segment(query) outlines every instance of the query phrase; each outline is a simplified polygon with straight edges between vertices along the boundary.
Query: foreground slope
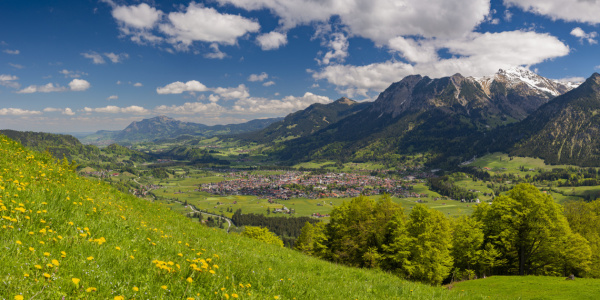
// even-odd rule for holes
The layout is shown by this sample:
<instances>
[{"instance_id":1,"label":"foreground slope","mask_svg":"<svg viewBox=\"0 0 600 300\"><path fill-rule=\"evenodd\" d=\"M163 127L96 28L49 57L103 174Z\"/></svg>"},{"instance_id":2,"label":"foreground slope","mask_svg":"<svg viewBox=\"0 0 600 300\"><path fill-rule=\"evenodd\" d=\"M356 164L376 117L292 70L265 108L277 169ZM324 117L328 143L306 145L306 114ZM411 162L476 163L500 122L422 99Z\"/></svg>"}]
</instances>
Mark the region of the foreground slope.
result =
<instances>
[{"instance_id":1,"label":"foreground slope","mask_svg":"<svg viewBox=\"0 0 600 300\"><path fill-rule=\"evenodd\" d=\"M169 210L164 206L121 193L102 182L92 181L76 176L67 165L57 165L50 156L30 151L5 137L0 135L0 245L3 250L0 254L0 296L9 299L29 298L44 299L75 298L112 299L116 297L154 299L222 299L230 297L244 299L359 299L420 298L448 298L444 289L404 281L385 273L342 267L305 256L299 253L207 228Z\"/></svg>"}]
</instances>

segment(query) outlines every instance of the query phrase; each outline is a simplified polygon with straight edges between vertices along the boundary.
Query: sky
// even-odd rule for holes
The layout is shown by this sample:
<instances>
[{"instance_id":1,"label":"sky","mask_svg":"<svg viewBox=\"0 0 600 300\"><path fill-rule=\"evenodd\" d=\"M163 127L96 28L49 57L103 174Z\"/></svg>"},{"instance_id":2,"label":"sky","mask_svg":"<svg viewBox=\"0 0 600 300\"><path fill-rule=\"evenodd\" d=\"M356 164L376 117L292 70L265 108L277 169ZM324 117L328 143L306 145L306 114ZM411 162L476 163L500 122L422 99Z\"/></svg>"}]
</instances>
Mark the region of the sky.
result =
<instances>
[{"instance_id":1,"label":"sky","mask_svg":"<svg viewBox=\"0 0 600 300\"><path fill-rule=\"evenodd\" d=\"M0 5L0 129L52 132L93 132L99 130L121 130L133 121L164 115L180 120L212 125L238 123L260 118L281 117L315 103L328 103L345 96L358 101L372 101L388 86L408 75L417 74L437 78L459 73L465 76L493 75L498 69L522 66L550 79L581 81L600 70L600 0L217 0L195 1L125 0L1 0Z\"/></svg>"}]
</instances>

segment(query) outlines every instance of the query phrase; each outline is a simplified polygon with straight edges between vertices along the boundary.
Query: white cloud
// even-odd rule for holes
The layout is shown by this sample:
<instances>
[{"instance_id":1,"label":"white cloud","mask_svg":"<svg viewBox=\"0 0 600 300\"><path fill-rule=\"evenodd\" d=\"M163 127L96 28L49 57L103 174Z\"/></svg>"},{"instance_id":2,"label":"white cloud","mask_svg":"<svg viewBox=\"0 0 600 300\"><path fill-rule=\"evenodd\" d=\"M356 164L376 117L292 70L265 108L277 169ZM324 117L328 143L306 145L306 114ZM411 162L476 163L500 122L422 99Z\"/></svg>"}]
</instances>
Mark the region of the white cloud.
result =
<instances>
[{"instance_id":1,"label":"white cloud","mask_svg":"<svg viewBox=\"0 0 600 300\"><path fill-rule=\"evenodd\" d=\"M104 113L119 113L140 114L148 114L151 112L150 111L142 107L133 105L133 106L126 107L122 107L114 106L109 105L109 106L97 108L93 108L85 107L82 111L89 113L93 112Z\"/></svg>"},{"instance_id":2,"label":"white cloud","mask_svg":"<svg viewBox=\"0 0 600 300\"><path fill-rule=\"evenodd\" d=\"M18 108L1 108L0 111L0 115L5 115L3 116L9 115L20 116L35 115L39 115L43 113L39 111L25 110Z\"/></svg>"},{"instance_id":3,"label":"white cloud","mask_svg":"<svg viewBox=\"0 0 600 300\"><path fill-rule=\"evenodd\" d=\"M323 64L327 65L335 60L338 62L344 62L346 57L348 56L348 46L349 46L347 37L342 33L333 33L331 35L332 39L326 43L326 46L332 49L326 53L321 60L318 60L319 64Z\"/></svg>"},{"instance_id":4,"label":"white cloud","mask_svg":"<svg viewBox=\"0 0 600 300\"><path fill-rule=\"evenodd\" d=\"M580 42L583 43L585 39L589 44L597 44L597 40L594 39L599 35L595 32L591 32L587 33L579 27L575 27L570 33L572 35L578 38L579 38Z\"/></svg>"},{"instance_id":5,"label":"white cloud","mask_svg":"<svg viewBox=\"0 0 600 300\"><path fill-rule=\"evenodd\" d=\"M82 79L74 79L68 84L72 92L73 91L84 91L90 88L91 84L87 81Z\"/></svg>"},{"instance_id":6,"label":"white cloud","mask_svg":"<svg viewBox=\"0 0 600 300\"><path fill-rule=\"evenodd\" d=\"M208 47L214 52L211 52L204 54L204 57L212 59L222 59L226 57L227 56L225 52L220 51L218 44L214 43L213 43Z\"/></svg>"},{"instance_id":7,"label":"white cloud","mask_svg":"<svg viewBox=\"0 0 600 300\"><path fill-rule=\"evenodd\" d=\"M436 46L430 43L424 43L408 38L398 37L390 40L388 45L390 49L398 51L401 56L410 62L416 62L414 63L434 61L438 59L437 51Z\"/></svg>"},{"instance_id":8,"label":"white cloud","mask_svg":"<svg viewBox=\"0 0 600 300\"><path fill-rule=\"evenodd\" d=\"M213 8L209 8L191 1L185 12L172 12L168 14L168 22L159 25L160 31L169 36L168 42L175 45L176 49L181 50L187 50L190 45L195 41L207 42L231 45L235 44L237 39L250 32L257 32L260 28L259 23L238 15L222 14Z\"/></svg>"},{"instance_id":9,"label":"white cloud","mask_svg":"<svg viewBox=\"0 0 600 300\"><path fill-rule=\"evenodd\" d=\"M516 6L526 11L541 15L547 16L554 20L559 19L567 21L573 21L594 24L600 24L600 4L595 0L504 0L504 4L508 6Z\"/></svg>"},{"instance_id":10,"label":"white cloud","mask_svg":"<svg viewBox=\"0 0 600 300\"><path fill-rule=\"evenodd\" d=\"M86 58L91 59L93 64L104 64L105 62L104 58L99 54L95 52L91 51L93 52L82 53L80 54Z\"/></svg>"},{"instance_id":11,"label":"white cloud","mask_svg":"<svg viewBox=\"0 0 600 300\"><path fill-rule=\"evenodd\" d=\"M110 52L112 53L104 53L105 56L114 63L118 63L122 62L122 60L126 59L130 56L126 53L123 53L117 54Z\"/></svg>"},{"instance_id":12,"label":"white cloud","mask_svg":"<svg viewBox=\"0 0 600 300\"><path fill-rule=\"evenodd\" d=\"M59 112L64 115L72 116L75 115L71 108L63 108L65 109L57 108L48 107L43 109L43 112Z\"/></svg>"},{"instance_id":13,"label":"white cloud","mask_svg":"<svg viewBox=\"0 0 600 300\"><path fill-rule=\"evenodd\" d=\"M106 98L108 99L105 99L109 101L113 100L117 100L119 98L118 95L112 95Z\"/></svg>"},{"instance_id":14,"label":"white cloud","mask_svg":"<svg viewBox=\"0 0 600 300\"><path fill-rule=\"evenodd\" d=\"M338 16L341 23L348 28L349 34L363 37L374 41L378 44L385 44L389 40L398 36L422 36L426 38L435 37L459 37L471 31L482 22L488 14L490 9L490 0L434 0L430 1L412 0L399 1L395 0L356 0L352 1L338 0L321 1L307 0L216 0L221 4L231 4L247 10L255 10L268 9L280 18L280 23L283 30L287 30L302 24L310 24L314 22L328 22L332 16Z\"/></svg>"},{"instance_id":15,"label":"white cloud","mask_svg":"<svg viewBox=\"0 0 600 300\"><path fill-rule=\"evenodd\" d=\"M180 94L184 92L201 92L208 91L207 87L201 83L195 80L184 83L179 81L166 85L167 86L157 88L156 90L158 94Z\"/></svg>"},{"instance_id":16,"label":"white cloud","mask_svg":"<svg viewBox=\"0 0 600 300\"><path fill-rule=\"evenodd\" d=\"M82 76L87 76L88 74L84 72L78 71L72 71L64 69L58 72L66 77L64 78L79 78Z\"/></svg>"},{"instance_id":17,"label":"white cloud","mask_svg":"<svg viewBox=\"0 0 600 300\"><path fill-rule=\"evenodd\" d=\"M9 54L16 55L20 54L20 51L16 49L14 50L6 49L4 50L3 51L3 52Z\"/></svg>"},{"instance_id":18,"label":"white cloud","mask_svg":"<svg viewBox=\"0 0 600 300\"><path fill-rule=\"evenodd\" d=\"M268 81L264 83L263 82L263 86L268 87L276 84L275 83L274 81Z\"/></svg>"},{"instance_id":19,"label":"white cloud","mask_svg":"<svg viewBox=\"0 0 600 300\"><path fill-rule=\"evenodd\" d=\"M20 86L20 84L15 80L18 80L18 77L13 75L0 74L0 85L5 86L12 88L18 89Z\"/></svg>"},{"instance_id":20,"label":"white cloud","mask_svg":"<svg viewBox=\"0 0 600 300\"><path fill-rule=\"evenodd\" d=\"M163 13L161 11L154 8L145 3L142 3L136 6L135 5L129 6L115 6L112 12L112 15L117 21L121 23L121 26L134 28L139 30L146 29L151 29L160 19Z\"/></svg>"},{"instance_id":21,"label":"white cloud","mask_svg":"<svg viewBox=\"0 0 600 300\"><path fill-rule=\"evenodd\" d=\"M22 93L26 94L40 92L46 93L51 92L61 92L69 90L65 87L64 87L57 85L52 84L54 83L48 83L48 84L41 86L31 85L21 90L17 91L17 93Z\"/></svg>"},{"instance_id":22,"label":"white cloud","mask_svg":"<svg viewBox=\"0 0 600 300\"><path fill-rule=\"evenodd\" d=\"M17 69L21 69L26 68L23 65L11 63L8 63L8 65Z\"/></svg>"},{"instance_id":23,"label":"white cloud","mask_svg":"<svg viewBox=\"0 0 600 300\"><path fill-rule=\"evenodd\" d=\"M465 76L478 76L494 74L500 68L524 65L533 65L552 58L568 55L570 49L555 37L545 34L521 31L494 33L472 33L463 38L443 41L435 40L426 40L418 44L405 43L397 47L405 57L409 57L416 63L412 64L392 60L381 63L375 63L363 66L341 65L330 65L320 71L312 73L313 78L319 80L323 79L336 86L341 91L350 96L357 95L367 96L368 91L380 92L394 82L400 80L407 75L416 74L426 75L432 77L441 77L459 73ZM431 47L438 49L447 49L454 57L446 59L441 59L434 55L435 51L427 50ZM418 52L424 53L429 51L431 53L422 55ZM411 50L410 45L417 48Z\"/></svg>"},{"instance_id":24,"label":"white cloud","mask_svg":"<svg viewBox=\"0 0 600 300\"><path fill-rule=\"evenodd\" d=\"M136 83L134 83L133 86L136 87L141 87L144 85L142 83L138 82Z\"/></svg>"},{"instance_id":25,"label":"white cloud","mask_svg":"<svg viewBox=\"0 0 600 300\"><path fill-rule=\"evenodd\" d=\"M504 15L503 17L506 22L510 22L512 20L513 12L512 14L509 10L505 10Z\"/></svg>"},{"instance_id":26,"label":"white cloud","mask_svg":"<svg viewBox=\"0 0 600 300\"><path fill-rule=\"evenodd\" d=\"M215 103L219 101L220 100L220 96L212 94L210 96L209 94L208 100L213 103Z\"/></svg>"},{"instance_id":27,"label":"white cloud","mask_svg":"<svg viewBox=\"0 0 600 300\"><path fill-rule=\"evenodd\" d=\"M49 83L45 85L39 86L35 85L31 85L23 89L16 92L17 93L27 94L32 93L40 92L44 93L53 92L77 91L85 91L90 87L90 83L85 80L79 79L74 79L68 84L69 88L64 87L59 85L54 85L53 83Z\"/></svg>"},{"instance_id":28,"label":"white cloud","mask_svg":"<svg viewBox=\"0 0 600 300\"><path fill-rule=\"evenodd\" d=\"M287 44L287 35L283 33L273 31L268 33L259 35L256 40L258 44L262 50L272 50L276 49Z\"/></svg>"},{"instance_id":29,"label":"white cloud","mask_svg":"<svg viewBox=\"0 0 600 300\"><path fill-rule=\"evenodd\" d=\"M268 74L264 72L260 73L262 74L252 74L248 77L248 81L253 82L261 81L259 82L261 82L267 79L268 78Z\"/></svg>"},{"instance_id":30,"label":"white cloud","mask_svg":"<svg viewBox=\"0 0 600 300\"><path fill-rule=\"evenodd\" d=\"M240 84L238 87L228 88L216 87L218 88L211 89L212 91L220 96L226 100L237 99L241 99L246 98L250 96L249 92L247 88L244 84Z\"/></svg>"},{"instance_id":31,"label":"white cloud","mask_svg":"<svg viewBox=\"0 0 600 300\"><path fill-rule=\"evenodd\" d=\"M324 104L332 102L328 97L316 95L309 92L306 92L302 97L288 96L280 100L274 100L263 98L256 98L254 97L237 100L232 108L233 112L242 113L249 113L256 114L254 113L269 114L285 114L297 111L305 108L314 103L322 103Z\"/></svg>"},{"instance_id":32,"label":"white cloud","mask_svg":"<svg viewBox=\"0 0 600 300\"><path fill-rule=\"evenodd\" d=\"M585 81L587 79L583 77L565 77L567 78L558 79L559 82L568 83L580 83Z\"/></svg>"},{"instance_id":33,"label":"white cloud","mask_svg":"<svg viewBox=\"0 0 600 300\"><path fill-rule=\"evenodd\" d=\"M167 106L165 105L157 106L153 111L158 114L176 114L180 115L197 114L219 114L226 111L224 108L213 102L207 104L199 102L187 102L182 105L178 106L177 105Z\"/></svg>"}]
</instances>

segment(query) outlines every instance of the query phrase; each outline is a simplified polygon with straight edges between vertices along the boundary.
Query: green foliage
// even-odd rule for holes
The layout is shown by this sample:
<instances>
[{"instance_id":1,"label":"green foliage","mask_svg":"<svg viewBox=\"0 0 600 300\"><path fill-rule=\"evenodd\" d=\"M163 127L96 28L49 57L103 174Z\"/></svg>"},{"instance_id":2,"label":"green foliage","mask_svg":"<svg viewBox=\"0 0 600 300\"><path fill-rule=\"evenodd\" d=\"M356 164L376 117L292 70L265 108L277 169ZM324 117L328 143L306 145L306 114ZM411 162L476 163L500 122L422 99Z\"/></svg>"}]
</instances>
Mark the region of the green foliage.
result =
<instances>
[{"instance_id":1,"label":"green foliage","mask_svg":"<svg viewBox=\"0 0 600 300\"><path fill-rule=\"evenodd\" d=\"M600 278L600 200L596 200L588 203L581 201L573 201L565 204L565 215L573 232L582 237L589 242L591 253L591 262L589 271L585 275L597 278ZM579 244L584 244L580 240ZM576 251L574 255L579 254ZM574 243L578 241L571 241Z\"/></svg>"},{"instance_id":2,"label":"green foliage","mask_svg":"<svg viewBox=\"0 0 600 300\"><path fill-rule=\"evenodd\" d=\"M463 270L474 269L481 263L483 250L482 247L484 239L483 228L482 223L468 216L464 216L453 220L452 251L452 256L454 259L454 265L455 267Z\"/></svg>"},{"instance_id":3,"label":"green foliage","mask_svg":"<svg viewBox=\"0 0 600 300\"><path fill-rule=\"evenodd\" d=\"M552 197L539 191L536 187L529 184L519 184L507 193L496 198L492 205L482 204L477 207L474 213L474 218L484 224L485 244L490 243L502 253L501 259L507 262L497 268L503 274L563 274L567 271L585 271L585 268L578 270L576 266L585 266L589 256L585 246L572 247L570 241L574 239L581 240L572 234L566 219L562 213L562 208L553 201ZM577 250L579 262L575 263L571 262L569 268L565 262L568 258L561 254L561 250L573 252Z\"/></svg>"},{"instance_id":4,"label":"green foliage","mask_svg":"<svg viewBox=\"0 0 600 300\"><path fill-rule=\"evenodd\" d=\"M245 230L242 232L242 236L248 237L257 240L270 244L278 245L283 247L283 242L278 236L271 232L265 227L245 226Z\"/></svg>"},{"instance_id":5,"label":"green foliage","mask_svg":"<svg viewBox=\"0 0 600 300\"><path fill-rule=\"evenodd\" d=\"M325 234L325 224L321 222L317 223L313 225L309 222L306 222L295 244L295 249L300 251L308 255L325 258L327 253L327 237Z\"/></svg>"}]
</instances>

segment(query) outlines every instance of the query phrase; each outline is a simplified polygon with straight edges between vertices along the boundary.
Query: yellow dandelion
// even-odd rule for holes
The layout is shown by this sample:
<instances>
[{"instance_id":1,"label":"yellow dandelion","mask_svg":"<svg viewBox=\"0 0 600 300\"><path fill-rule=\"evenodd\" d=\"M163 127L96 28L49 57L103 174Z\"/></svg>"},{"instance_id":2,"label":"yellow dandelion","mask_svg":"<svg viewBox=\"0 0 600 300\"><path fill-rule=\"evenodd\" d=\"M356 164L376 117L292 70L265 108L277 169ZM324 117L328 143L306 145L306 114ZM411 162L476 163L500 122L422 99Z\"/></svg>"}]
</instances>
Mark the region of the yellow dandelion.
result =
<instances>
[{"instance_id":1,"label":"yellow dandelion","mask_svg":"<svg viewBox=\"0 0 600 300\"><path fill-rule=\"evenodd\" d=\"M16 300L22 300L25 298L21 295L17 295L13 298Z\"/></svg>"},{"instance_id":2,"label":"yellow dandelion","mask_svg":"<svg viewBox=\"0 0 600 300\"><path fill-rule=\"evenodd\" d=\"M193 281L194 280L190 277L189 277L185 280L189 283L192 283Z\"/></svg>"},{"instance_id":3,"label":"yellow dandelion","mask_svg":"<svg viewBox=\"0 0 600 300\"><path fill-rule=\"evenodd\" d=\"M58 266L61 264L57 261L59 260L54 259L51 261L53 265Z\"/></svg>"},{"instance_id":4,"label":"yellow dandelion","mask_svg":"<svg viewBox=\"0 0 600 300\"><path fill-rule=\"evenodd\" d=\"M43 255L46 256L50 256L50 253L48 252L44 252Z\"/></svg>"},{"instance_id":5,"label":"yellow dandelion","mask_svg":"<svg viewBox=\"0 0 600 300\"><path fill-rule=\"evenodd\" d=\"M138 292L139 290L139 288L134 286L132 289L133 291Z\"/></svg>"},{"instance_id":6,"label":"yellow dandelion","mask_svg":"<svg viewBox=\"0 0 600 300\"><path fill-rule=\"evenodd\" d=\"M117 246L117 247L114 248L117 250L121 250L121 248Z\"/></svg>"},{"instance_id":7,"label":"yellow dandelion","mask_svg":"<svg viewBox=\"0 0 600 300\"><path fill-rule=\"evenodd\" d=\"M38 269L42 269L41 265L35 265L34 267Z\"/></svg>"},{"instance_id":8,"label":"yellow dandelion","mask_svg":"<svg viewBox=\"0 0 600 300\"><path fill-rule=\"evenodd\" d=\"M88 257L87 256L87 260L91 261L92 260L95 258L92 256Z\"/></svg>"},{"instance_id":9,"label":"yellow dandelion","mask_svg":"<svg viewBox=\"0 0 600 300\"><path fill-rule=\"evenodd\" d=\"M224 294L224 297L227 299L229 299L229 295L228 294Z\"/></svg>"},{"instance_id":10,"label":"yellow dandelion","mask_svg":"<svg viewBox=\"0 0 600 300\"><path fill-rule=\"evenodd\" d=\"M214 274L215 274L215 271L213 270L209 270L209 273Z\"/></svg>"},{"instance_id":11,"label":"yellow dandelion","mask_svg":"<svg viewBox=\"0 0 600 300\"><path fill-rule=\"evenodd\" d=\"M162 289L166 290L168 287L165 285L161 286Z\"/></svg>"},{"instance_id":12,"label":"yellow dandelion","mask_svg":"<svg viewBox=\"0 0 600 300\"><path fill-rule=\"evenodd\" d=\"M76 285L78 285L80 281L80 279L76 278L72 278L72 282Z\"/></svg>"},{"instance_id":13,"label":"yellow dandelion","mask_svg":"<svg viewBox=\"0 0 600 300\"><path fill-rule=\"evenodd\" d=\"M90 287L86 289L86 292L91 293L89 292L96 291L98 290L94 287Z\"/></svg>"},{"instance_id":14,"label":"yellow dandelion","mask_svg":"<svg viewBox=\"0 0 600 300\"><path fill-rule=\"evenodd\" d=\"M122 296L116 296L115 295L114 300L123 300L126 299Z\"/></svg>"},{"instance_id":15,"label":"yellow dandelion","mask_svg":"<svg viewBox=\"0 0 600 300\"><path fill-rule=\"evenodd\" d=\"M238 298L238 295L234 293L231 295L233 298Z\"/></svg>"},{"instance_id":16,"label":"yellow dandelion","mask_svg":"<svg viewBox=\"0 0 600 300\"><path fill-rule=\"evenodd\" d=\"M16 244L21 245L22 244L21 241L17 240L16 243Z\"/></svg>"},{"instance_id":17,"label":"yellow dandelion","mask_svg":"<svg viewBox=\"0 0 600 300\"><path fill-rule=\"evenodd\" d=\"M46 273L44 273L43 276L47 278L50 278L52 276L50 274Z\"/></svg>"},{"instance_id":18,"label":"yellow dandelion","mask_svg":"<svg viewBox=\"0 0 600 300\"><path fill-rule=\"evenodd\" d=\"M274 299L279 299L279 296L274 296Z\"/></svg>"},{"instance_id":19,"label":"yellow dandelion","mask_svg":"<svg viewBox=\"0 0 600 300\"><path fill-rule=\"evenodd\" d=\"M134 259L136 258L132 255L128 256L132 259Z\"/></svg>"},{"instance_id":20,"label":"yellow dandelion","mask_svg":"<svg viewBox=\"0 0 600 300\"><path fill-rule=\"evenodd\" d=\"M32 247L29 247L29 250L33 252L36 250Z\"/></svg>"}]
</instances>

